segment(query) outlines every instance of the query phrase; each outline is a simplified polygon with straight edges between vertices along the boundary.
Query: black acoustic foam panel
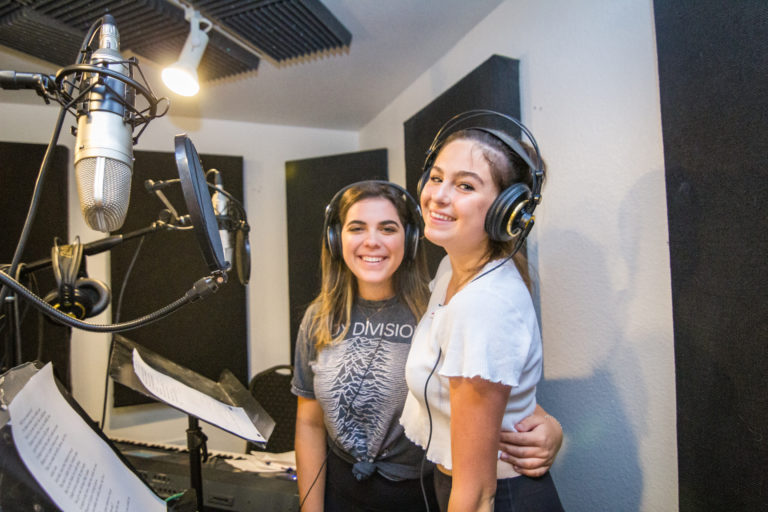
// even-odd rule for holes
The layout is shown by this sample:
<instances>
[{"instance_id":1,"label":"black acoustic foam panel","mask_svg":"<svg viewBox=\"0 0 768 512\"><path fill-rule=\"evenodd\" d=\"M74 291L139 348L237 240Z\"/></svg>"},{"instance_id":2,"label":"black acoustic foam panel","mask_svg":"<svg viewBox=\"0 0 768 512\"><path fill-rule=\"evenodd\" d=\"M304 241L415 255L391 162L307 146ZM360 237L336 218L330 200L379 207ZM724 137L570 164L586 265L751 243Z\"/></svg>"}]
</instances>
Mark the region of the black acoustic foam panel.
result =
<instances>
[{"instance_id":1,"label":"black acoustic foam panel","mask_svg":"<svg viewBox=\"0 0 768 512\"><path fill-rule=\"evenodd\" d=\"M387 149L374 150L306 159L286 162L286 191L289 268L289 289L291 336L291 362L294 354L295 340L304 311L320 290L320 261L322 230L325 207L338 190L353 182L369 179L388 180Z\"/></svg>"},{"instance_id":2,"label":"black acoustic foam panel","mask_svg":"<svg viewBox=\"0 0 768 512\"><path fill-rule=\"evenodd\" d=\"M38 144L0 142L0 203L3 209L3 220L0 224L0 264L11 263L28 211L35 183L47 146ZM43 187L39 208L26 246L21 261L27 263L49 258L56 236L64 243L68 243L68 169L70 158L68 149L63 146L56 146ZM70 342L69 329L46 320L40 321L40 314L25 302L22 302L22 362L38 359L44 362L52 361L57 377L70 390ZM51 267L47 266L30 274L25 274L23 281L40 297L57 288ZM13 350L5 344L8 329L4 328L0 332L2 363L2 372L13 366Z\"/></svg>"},{"instance_id":3,"label":"black acoustic foam panel","mask_svg":"<svg viewBox=\"0 0 768 512\"><path fill-rule=\"evenodd\" d=\"M768 97L765 92L768 81L768 4L757 0L723 3L715 0L670 2L655 0L655 12L668 208L676 368L679 484L680 511L762 511L768 508L768 380L765 373L768 368L768 287L768 178Z\"/></svg>"}]
</instances>

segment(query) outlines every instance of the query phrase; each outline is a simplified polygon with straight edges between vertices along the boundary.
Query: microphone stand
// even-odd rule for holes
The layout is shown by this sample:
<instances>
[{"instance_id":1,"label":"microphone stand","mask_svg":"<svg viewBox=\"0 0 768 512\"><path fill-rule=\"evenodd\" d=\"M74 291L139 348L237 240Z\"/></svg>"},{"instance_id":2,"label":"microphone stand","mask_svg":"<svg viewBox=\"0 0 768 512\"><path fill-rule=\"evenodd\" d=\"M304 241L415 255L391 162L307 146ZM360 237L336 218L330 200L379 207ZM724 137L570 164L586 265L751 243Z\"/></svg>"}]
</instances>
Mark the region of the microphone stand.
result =
<instances>
[{"instance_id":1,"label":"microphone stand","mask_svg":"<svg viewBox=\"0 0 768 512\"><path fill-rule=\"evenodd\" d=\"M190 468L190 483L192 488L196 490L197 504L197 510L202 512L204 503L203 492L202 463L207 461L208 457L207 444L206 445L207 437L202 431L200 427L198 418L192 415L188 415L187 446L189 454Z\"/></svg>"}]
</instances>

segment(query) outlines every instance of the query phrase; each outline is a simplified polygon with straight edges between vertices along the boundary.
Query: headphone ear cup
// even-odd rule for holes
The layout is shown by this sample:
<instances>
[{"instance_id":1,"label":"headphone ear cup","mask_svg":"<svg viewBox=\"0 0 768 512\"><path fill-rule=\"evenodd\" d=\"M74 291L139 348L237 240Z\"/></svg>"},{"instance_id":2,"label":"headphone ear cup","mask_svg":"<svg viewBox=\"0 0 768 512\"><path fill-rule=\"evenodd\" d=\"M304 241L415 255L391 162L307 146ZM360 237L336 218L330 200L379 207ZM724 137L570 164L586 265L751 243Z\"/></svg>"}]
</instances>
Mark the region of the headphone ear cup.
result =
<instances>
[{"instance_id":1,"label":"headphone ear cup","mask_svg":"<svg viewBox=\"0 0 768 512\"><path fill-rule=\"evenodd\" d=\"M110 291L106 284L99 280L88 278L81 278L76 281L75 288L75 302L80 303L85 311L85 318L97 315L104 311L108 306L110 299Z\"/></svg>"},{"instance_id":2,"label":"headphone ear cup","mask_svg":"<svg viewBox=\"0 0 768 512\"><path fill-rule=\"evenodd\" d=\"M349 186L347 186L336 193L329 204L325 208L323 226L323 243L328 250L332 261L340 258L342 253L339 229L338 224L335 220L335 215L336 205L340 197Z\"/></svg>"},{"instance_id":3,"label":"headphone ear cup","mask_svg":"<svg viewBox=\"0 0 768 512\"><path fill-rule=\"evenodd\" d=\"M67 299L63 298L59 289L54 290L50 292L44 297L44 301L48 303L55 308L79 320L94 316L104 311L109 304L110 296L110 291L106 284L99 280L87 278L77 279L72 290L71 296Z\"/></svg>"},{"instance_id":4,"label":"headphone ear cup","mask_svg":"<svg viewBox=\"0 0 768 512\"><path fill-rule=\"evenodd\" d=\"M502 191L491 205L486 215L485 222L485 229L491 240L505 242L510 240L520 232L524 227L518 224L520 210L531 197L531 191L527 185L520 183L516 183Z\"/></svg>"},{"instance_id":5,"label":"headphone ear cup","mask_svg":"<svg viewBox=\"0 0 768 512\"><path fill-rule=\"evenodd\" d=\"M414 229L414 225L407 224L405 228L404 260L411 261L415 260L419 241L419 229Z\"/></svg>"},{"instance_id":6,"label":"headphone ear cup","mask_svg":"<svg viewBox=\"0 0 768 512\"><path fill-rule=\"evenodd\" d=\"M338 224L332 224L327 227L326 234L326 244L330 254L331 258L335 260L338 259L342 256L341 237L340 236Z\"/></svg>"},{"instance_id":7,"label":"headphone ear cup","mask_svg":"<svg viewBox=\"0 0 768 512\"><path fill-rule=\"evenodd\" d=\"M43 299L47 303L56 309L60 309L61 302L58 288L49 292Z\"/></svg>"},{"instance_id":8,"label":"headphone ear cup","mask_svg":"<svg viewBox=\"0 0 768 512\"><path fill-rule=\"evenodd\" d=\"M90 309L92 302L92 298L75 288L71 292L68 297L62 296L61 290L57 289L51 291L44 297L44 301L56 309L76 319L81 320L85 319Z\"/></svg>"}]
</instances>

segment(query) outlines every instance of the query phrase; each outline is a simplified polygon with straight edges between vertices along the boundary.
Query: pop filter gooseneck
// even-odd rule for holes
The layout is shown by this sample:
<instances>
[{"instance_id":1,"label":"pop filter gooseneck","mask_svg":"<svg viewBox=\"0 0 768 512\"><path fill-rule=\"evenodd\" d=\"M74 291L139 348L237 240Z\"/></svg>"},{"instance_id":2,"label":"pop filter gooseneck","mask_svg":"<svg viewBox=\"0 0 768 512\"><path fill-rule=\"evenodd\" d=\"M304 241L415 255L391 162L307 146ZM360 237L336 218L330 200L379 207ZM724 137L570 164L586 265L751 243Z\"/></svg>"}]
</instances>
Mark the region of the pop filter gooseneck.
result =
<instances>
[{"instance_id":1,"label":"pop filter gooseneck","mask_svg":"<svg viewBox=\"0 0 768 512\"><path fill-rule=\"evenodd\" d=\"M175 157L185 202L205 261L210 271L227 272L231 266L225 258L218 226L201 163L194 145L186 134L175 135Z\"/></svg>"}]
</instances>

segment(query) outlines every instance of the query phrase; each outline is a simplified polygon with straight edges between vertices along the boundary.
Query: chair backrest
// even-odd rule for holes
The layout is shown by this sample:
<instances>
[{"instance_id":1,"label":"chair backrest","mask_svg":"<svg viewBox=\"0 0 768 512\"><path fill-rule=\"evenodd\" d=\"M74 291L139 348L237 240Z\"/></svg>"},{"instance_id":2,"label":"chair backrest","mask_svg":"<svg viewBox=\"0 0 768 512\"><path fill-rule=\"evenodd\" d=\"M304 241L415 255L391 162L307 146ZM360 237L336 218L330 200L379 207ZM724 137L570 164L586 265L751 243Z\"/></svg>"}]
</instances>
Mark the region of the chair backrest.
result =
<instances>
[{"instance_id":1,"label":"chair backrest","mask_svg":"<svg viewBox=\"0 0 768 512\"><path fill-rule=\"evenodd\" d=\"M252 395L273 419L275 423L275 427L264 449L265 451L275 453L290 451L294 450L295 425L297 409L297 397L291 393L291 382L294 368L290 365L277 365L261 372L253 377L249 384L249 390ZM259 449L256 445L248 442L247 452Z\"/></svg>"}]
</instances>

